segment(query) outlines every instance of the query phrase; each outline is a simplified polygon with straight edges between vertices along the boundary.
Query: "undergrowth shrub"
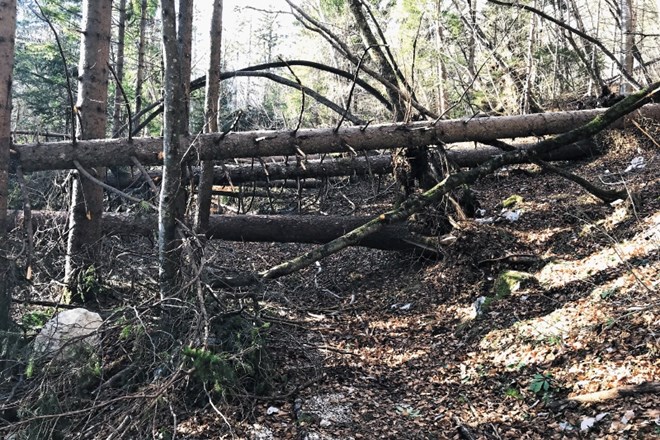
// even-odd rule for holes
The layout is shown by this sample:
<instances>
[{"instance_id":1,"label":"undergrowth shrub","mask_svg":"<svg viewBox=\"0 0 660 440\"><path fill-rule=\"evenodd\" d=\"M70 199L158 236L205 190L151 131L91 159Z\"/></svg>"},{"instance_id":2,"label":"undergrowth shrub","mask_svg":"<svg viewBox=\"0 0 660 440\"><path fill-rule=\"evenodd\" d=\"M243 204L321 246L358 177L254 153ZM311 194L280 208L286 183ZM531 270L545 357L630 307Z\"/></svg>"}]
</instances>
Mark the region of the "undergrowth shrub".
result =
<instances>
[{"instance_id":1,"label":"undergrowth shrub","mask_svg":"<svg viewBox=\"0 0 660 440\"><path fill-rule=\"evenodd\" d=\"M193 376L201 383L211 387L215 393L219 393L226 397L246 391L259 395L263 395L271 390L271 376L272 364L267 352L264 334L269 328L268 322L260 325L240 316L233 316L213 325L214 336L208 349L187 347L182 351L189 364L193 369Z\"/></svg>"}]
</instances>

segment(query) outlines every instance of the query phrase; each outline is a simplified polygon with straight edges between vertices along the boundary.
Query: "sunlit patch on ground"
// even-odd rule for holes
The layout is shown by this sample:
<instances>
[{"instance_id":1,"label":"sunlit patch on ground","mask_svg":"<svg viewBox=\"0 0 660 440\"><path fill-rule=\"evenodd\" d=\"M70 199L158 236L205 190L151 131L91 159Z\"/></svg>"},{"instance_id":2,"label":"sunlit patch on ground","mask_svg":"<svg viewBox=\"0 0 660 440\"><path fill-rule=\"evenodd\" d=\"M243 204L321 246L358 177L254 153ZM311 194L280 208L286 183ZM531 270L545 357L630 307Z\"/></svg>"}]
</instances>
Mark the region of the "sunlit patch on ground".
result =
<instances>
[{"instance_id":1,"label":"sunlit patch on ground","mask_svg":"<svg viewBox=\"0 0 660 440\"><path fill-rule=\"evenodd\" d=\"M623 265L630 265L634 259L654 258L652 254L660 249L660 212L641 222L645 227L643 231L637 234L631 239L618 243L614 243L610 246L581 260L566 262L559 261L548 264L540 271L538 278L541 283L548 287L559 287L575 281L579 281L604 271Z\"/></svg>"}]
</instances>

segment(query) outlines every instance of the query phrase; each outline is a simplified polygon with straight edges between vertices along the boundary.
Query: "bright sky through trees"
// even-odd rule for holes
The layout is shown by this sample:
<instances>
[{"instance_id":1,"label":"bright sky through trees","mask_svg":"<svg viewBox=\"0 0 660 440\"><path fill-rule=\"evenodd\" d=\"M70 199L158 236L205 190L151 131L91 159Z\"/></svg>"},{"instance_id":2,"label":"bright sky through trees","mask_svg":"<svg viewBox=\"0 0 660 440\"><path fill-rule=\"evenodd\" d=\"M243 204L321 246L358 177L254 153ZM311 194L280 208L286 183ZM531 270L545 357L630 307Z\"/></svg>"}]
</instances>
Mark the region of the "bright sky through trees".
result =
<instances>
[{"instance_id":1,"label":"bright sky through trees","mask_svg":"<svg viewBox=\"0 0 660 440\"><path fill-rule=\"evenodd\" d=\"M252 50L258 43L254 41L253 31L267 18L275 19L274 29L279 35L289 33L292 28L294 20L289 7L284 0L254 1L230 0L224 0L223 17L223 61L230 70L246 67L253 61ZM195 7L195 40L193 73L200 75L205 71L209 44L209 30L212 5L211 1L197 1ZM275 56L287 56L293 53L297 48L290 42L278 45L279 52ZM266 11L276 11L281 13L271 15ZM286 53L282 52L286 49Z\"/></svg>"}]
</instances>

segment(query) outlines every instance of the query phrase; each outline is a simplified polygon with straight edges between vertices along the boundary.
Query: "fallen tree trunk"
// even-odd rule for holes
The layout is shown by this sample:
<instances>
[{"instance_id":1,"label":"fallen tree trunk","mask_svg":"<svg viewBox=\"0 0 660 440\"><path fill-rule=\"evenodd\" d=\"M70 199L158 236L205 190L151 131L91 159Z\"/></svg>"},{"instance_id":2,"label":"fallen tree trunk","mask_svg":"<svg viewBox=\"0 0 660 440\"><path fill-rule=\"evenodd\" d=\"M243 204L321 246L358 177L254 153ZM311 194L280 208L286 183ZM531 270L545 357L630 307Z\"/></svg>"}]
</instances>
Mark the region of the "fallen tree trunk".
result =
<instances>
[{"instance_id":1,"label":"fallen tree trunk","mask_svg":"<svg viewBox=\"0 0 660 440\"><path fill-rule=\"evenodd\" d=\"M219 278L210 284L221 287L236 287L250 285L290 274L344 249L392 224L404 221L413 214L422 210L442 197L450 191L462 185L468 185L506 165L534 160L542 153L555 150L562 146L589 138L629 114L636 111L655 98L660 91L660 81L638 92L631 94L604 112L582 126L563 134L544 140L527 150L515 150L499 155L476 168L450 175L423 194L408 198L395 209L382 214L348 233L297 257L257 273L244 273L237 276Z\"/></svg>"},{"instance_id":2,"label":"fallen tree trunk","mask_svg":"<svg viewBox=\"0 0 660 440\"><path fill-rule=\"evenodd\" d=\"M276 163L267 163L263 166L258 162L253 165L226 165L222 167L214 167L214 185L221 185L234 184L253 181L316 178L354 175L379 174L391 173L392 169L391 157L387 154L378 156L369 156L368 159L362 158L344 158L309 161L305 163L298 163L294 162L287 164L282 162ZM195 169L195 179L200 174Z\"/></svg>"},{"instance_id":3,"label":"fallen tree trunk","mask_svg":"<svg viewBox=\"0 0 660 440\"><path fill-rule=\"evenodd\" d=\"M334 153L421 146L468 141L489 141L495 139L535 136L562 133L587 122L604 113L606 109L580 111L450 120L387 124L358 127L315 129L303 129L296 131L261 131L203 134L182 139L182 151L190 151L185 160L189 162L200 160L216 160L232 158L325 153ZM12 154L12 168L20 164L25 172L41 170L68 169L75 168L74 161L78 161L83 167L114 166L131 165L133 155L144 165L162 165L162 138L136 138L130 142L124 139L114 139L78 141L75 146L70 142L15 145ZM654 104L639 109L627 117L648 117L660 119L660 105ZM612 123L616 127L623 127L625 122L623 118Z\"/></svg>"},{"instance_id":4,"label":"fallen tree trunk","mask_svg":"<svg viewBox=\"0 0 660 440\"><path fill-rule=\"evenodd\" d=\"M207 238L231 241L252 242L306 243L321 244L326 243L338 237L368 221L370 217L321 216L299 215L211 215L209 228L206 234ZM387 226L378 233L359 241L354 245L385 250L434 253L419 237L408 231L404 224ZM157 229L157 218L155 214L141 215L108 212L103 215L102 226L104 235L140 235L150 237L155 236ZM48 224L66 225L67 213L63 211L32 211L32 219L34 230L42 228ZM23 211L9 211L7 227L9 231L23 226Z\"/></svg>"},{"instance_id":5,"label":"fallen tree trunk","mask_svg":"<svg viewBox=\"0 0 660 440\"><path fill-rule=\"evenodd\" d=\"M288 165L282 162L250 165L239 165L229 164L222 167L216 167L214 171L214 185L220 185L235 184L254 181L314 178L345 176L352 175L387 174L392 172L392 160L389 154L375 156L317 160L300 163L292 161ZM503 153L501 149L485 145L474 146L462 144L446 147L447 156L450 161L460 167L472 167L477 166L497 155ZM596 152L596 148L591 140L571 145L543 155L542 159L551 161L560 160L572 160L588 156ZM516 146L523 149L531 147L531 143ZM197 179L200 172L196 169L194 175Z\"/></svg>"},{"instance_id":6,"label":"fallen tree trunk","mask_svg":"<svg viewBox=\"0 0 660 440\"><path fill-rule=\"evenodd\" d=\"M263 165L257 161L253 163L226 164L214 168L214 185L242 184L248 182L270 181L275 186L274 181L373 174L378 175L392 173L392 160L389 154L362 157L332 158L309 160L303 163L292 160L287 165L282 157L276 162L267 162ZM475 146L463 143L445 147L448 159L460 167L474 167L503 152L499 148L481 144ZM573 160L588 156L598 152L595 144L591 140L566 146L541 157L545 160ZM119 189L139 186L143 176L127 173L119 176L108 174L105 182ZM195 167L192 172L196 184L199 177L199 168ZM158 180L161 172L155 171L151 175L152 179ZM519 144L518 148L529 148L531 144Z\"/></svg>"}]
</instances>

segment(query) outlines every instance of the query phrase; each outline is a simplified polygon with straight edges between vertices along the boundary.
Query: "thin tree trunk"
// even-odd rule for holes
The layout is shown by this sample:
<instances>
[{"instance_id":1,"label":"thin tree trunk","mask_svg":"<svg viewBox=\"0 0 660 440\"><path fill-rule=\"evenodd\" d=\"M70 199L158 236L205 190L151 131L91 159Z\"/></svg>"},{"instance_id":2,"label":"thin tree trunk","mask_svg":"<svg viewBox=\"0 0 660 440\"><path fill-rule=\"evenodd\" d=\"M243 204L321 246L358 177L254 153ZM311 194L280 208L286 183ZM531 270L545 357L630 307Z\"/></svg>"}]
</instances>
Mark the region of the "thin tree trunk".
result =
<instances>
[{"instance_id":1,"label":"thin tree trunk","mask_svg":"<svg viewBox=\"0 0 660 440\"><path fill-rule=\"evenodd\" d=\"M362 10L362 4L360 0L350 0L349 3L350 10L360 30L365 48L370 48L369 55L377 66L380 73L384 79L394 85L398 85L396 73L385 57L380 44L373 33ZM387 91L389 99L394 107L394 112L393 117L394 121L403 121L405 117L405 112L403 103L400 94L389 88Z\"/></svg>"},{"instance_id":2,"label":"thin tree trunk","mask_svg":"<svg viewBox=\"0 0 660 440\"><path fill-rule=\"evenodd\" d=\"M182 114L180 119L181 127L181 134L186 135L189 133L190 101L190 89L192 50L192 27L194 10L193 5L195 0L176 0L177 6L177 38L181 60L180 68L181 72L181 81L183 89L182 101L179 105L179 110Z\"/></svg>"},{"instance_id":3,"label":"thin tree trunk","mask_svg":"<svg viewBox=\"0 0 660 440\"><path fill-rule=\"evenodd\" d=\"M445 88L447 81L447 71L442 54L444 50L444 43L443 30L440 22L442 11L442 1L438 0L437 7L437 12L436 23L434 27L435 34L434 36L434 40L437 57L436 65L437 73L436 104L436 112L440 115L444 116L447 109L447 98Z\"/></svg>"},{"instance_id":4,"label":"thin tree trunk","mask_svg":"<svg viewBox=\"0 0 660 440\"><path fill-rule=\"evenodd\" d=\"M79 126L79 139L106 138L106 120L109 50L111 31L112 0L86 0L83 4L83 18L79 72L78 98L76 106L80 121ZM65 265L65 283L69 289L70 299L82 300L77 283L78 274L93 266L98 248L98 242L101 236L101 221L103 210L103 188L79 175L73 182L71 201L67 250ZM106 168L100 167L90 171L103 179Z\"/></svg>"},{"instance_id":5,"label":"thin tree trunk","mask_svg":"<svg viewBox=\"0 0 660 440\"><path fill-rule=\"evenodd\" d=\"M177 273L180 262L180 251L177 246L176 235L177 220L182 218L183 214L180 210L179 198L182 191L181 161L183 150L181 141L184 113L181 108L183 101L184 88L181 77L181 69L182 59L177 42L176 19L174 0L161 0L162 36L164 54L164 115L162 148L163 162L163 174L159 206L158 240L159 254L159 277L161 297L168 297L175 292L178 284Z\"/></svg>"},{"instance_id":6,"label":"thin tree trunk","mask_svg":"<svg viewBox=\"0 0 660 440\"><path fill-rule=\"evenodd\" d=\"M9 244L6 239L8 198L8 172L11 142L12 78L14 62L14 53L16 18L16 0L5 0L0 3L0 358L4 359L6 354L6 344L7 339L5 333L9 329L10 319L11 295L11 276L10 272L11 264L8 258L9 252ZM0 361L0 371L4 370L4 362Z\"/></svg>"},{"instance_id":7,"label":"thin tree trunk","mask_svg":"<svg viewBox=\"0 0 660 440\"><path fill-rule=\"evenodd\" d=\"M141 0L139 32L138 53L138 61L136 77L135 104L135 115L139 114L142 109L142 92L144 80L145 64L146 40L147 7L147 0Z\"/></svg>"},{"instance_id":8,"label":"thin tree trunk","mask_svg":"<svg viewBox=\"0 0 660 440\"><path fill-rule=\"evenodd\" d=\"M634 28L634 13L632 0L620 0L621 22L621 65L625 71L625 72L621 72L621 82L620 93L625 94L631 92L631 85L624 77L626 71L630 75L634 74L633 65Z\"/></svg>"},{"instance_id":9,"label":"thin tree trunk","mask_svg":"<svg viewBox=\"0 0 660 440\"><path fill-rule=\"evenodd\" d=\"M529 114L532 106L531 103L533 100L531 87L533 82L534 64L534 58L533 53L536 36L537 17L533 14L530 14L529 30L527 52L527 62L525 80L523 91L521 110L523 114ZM534 2L534 7L536 7L536 2Z\"/></svg>"},{"instance_id":10,"label":"thin tree trunk","mask_svg":"<svg viewBox=\"0 0 660 440\"><path fill-rule=\"evenodd\" d=\"M116 81L113 100L114 104L112 126L112 133L118 133L122 125L122 109L124 102L121 91L121 87L123 83L124 71L125 34L126 10L126 0L119 0L118 10L119 14L118 20L115 68ZM127 178L130 173L127 168L117 167L112 167L111 171L118 179Z\"/></svg>"},{"instance_id":11,"label":"thin tree trunk","mask_svg":"<svg viewBox=\"0 0 660 440\"><path fill-rule=\"evenodd\" d=\"M209 64L207 75L205 102L205 118L204 133L218 132L219 93L221 61L222 19L223 7L223 0L214 0L210 31L210 45ZM197 196L196 230L201 231L205 230L208 226L211 204L213 180L213 161L202 161Z\"/></svg>"},{"instance_id":12,"label":"thin tree trunk","mask_svg":"<svg viewBox=\"0 0 660 440\"><path fill-rule=\"evenodd\" d=\"M429 158L426 146L401 148L393 153L394 175L400 186L402 196L406 197L413 193L417 182L424 181L429 169ZM385 80L392 84L399 85L396 73L383 52L380 42L376 39L362 10L362 0L349 0L349 6L350 10L360 30L365 48L369 50L369 55L377 66L380 73ZM412 115L408 114L400 93L388 88L388 96L394 108L393 117L394 121L400 121L409 120Z\"/></svg>"},{"instance_id":13,"label":"thin tree trunk","mask_svg":"<svg viewBox=\"0 0 660 440\"><path fill-rule=\"evenodd\" d=\"M117 34L117 41L115 67L116 78L118 83L122 85L124 69L124 55L125 33L126 7L126 0L120 0L118 6L119 10L119 14ZM116 85L114 95L114 105L113 116L112 133L116 132L122 125L121 115L122 113L123 99L119 85Z\"/></svg>"}]
</instances>

